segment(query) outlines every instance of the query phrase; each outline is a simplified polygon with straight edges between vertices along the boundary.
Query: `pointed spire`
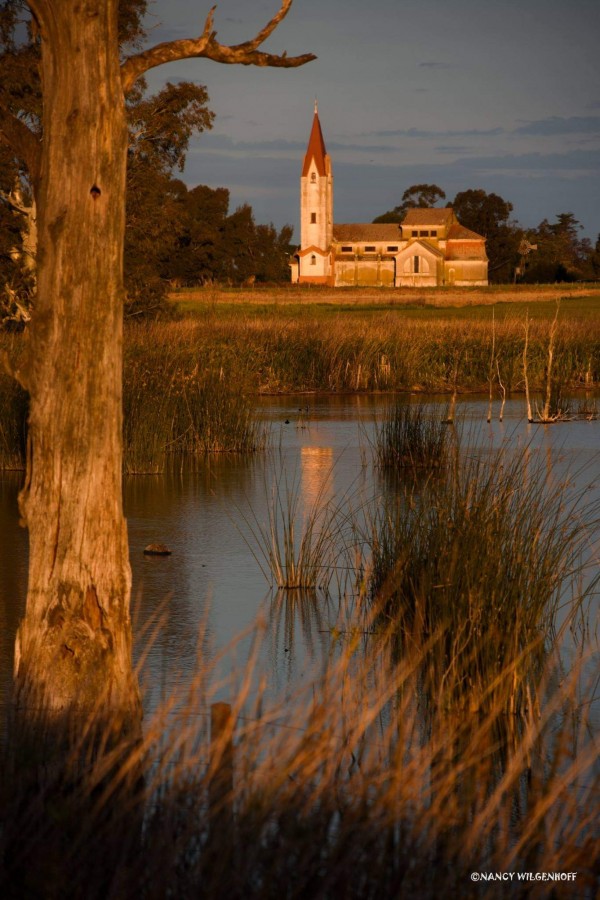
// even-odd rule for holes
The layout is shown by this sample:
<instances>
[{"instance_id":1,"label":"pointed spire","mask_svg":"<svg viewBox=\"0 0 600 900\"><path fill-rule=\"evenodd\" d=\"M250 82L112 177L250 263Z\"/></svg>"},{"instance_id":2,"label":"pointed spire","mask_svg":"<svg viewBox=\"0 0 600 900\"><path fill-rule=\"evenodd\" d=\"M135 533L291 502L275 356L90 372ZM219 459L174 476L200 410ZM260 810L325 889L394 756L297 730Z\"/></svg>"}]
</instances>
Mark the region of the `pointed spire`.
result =
<instances>
[{"instance_id":1,"label":"pointed spire","mask_svg":"<svg viewBox=\"0 0 600 900\"><path fill-rule=\"evenodd\" d=\"M326 164L327 153L321 128L318 114L317 101L315 97L315 107L312 128L303 164L302 177L308 175L312 159L314 160L318 174L324 177L327 173L327 162Z\"/></svg>"}]
</instances>

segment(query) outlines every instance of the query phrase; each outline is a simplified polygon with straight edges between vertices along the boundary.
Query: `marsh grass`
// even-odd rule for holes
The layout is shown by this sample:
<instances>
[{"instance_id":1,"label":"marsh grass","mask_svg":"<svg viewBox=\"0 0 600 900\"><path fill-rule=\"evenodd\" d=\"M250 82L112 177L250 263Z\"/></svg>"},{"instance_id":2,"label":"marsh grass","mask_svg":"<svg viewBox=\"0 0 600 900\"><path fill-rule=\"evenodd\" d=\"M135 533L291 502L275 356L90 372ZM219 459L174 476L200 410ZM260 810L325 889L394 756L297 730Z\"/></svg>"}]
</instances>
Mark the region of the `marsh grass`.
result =
<instances>
[{"instance_id":1,"label":"marsh grass","mask_svg":"<svg viewBox=\"0 0 600 900\"><path fill-rule=\"evenodd\" d=\"M577 872L577 881L551 884L555 897L593 897L598 826L593 799L600 787L597 750L590 726L590 694L581 691L580 672L565 676L550 657L532 685L537 702L524 711L519 727L497 727L506 720L501 703L491 704L485 712L458 714L432 702L432 718L424 722L415 696L421 667L427 664L430 641L414 642L401 660L397 656L393 634L381 634L372 647L344 621L346 639L337 643L324 672L291 695L269 700L257 665L261 636L257 638L245 670L227 686L211 684L218 664L201 666L183 698L169 698L146 725L141 743L125 751L119 767L100 753L67 793L47 785L35 798L23 796L2 770L1 841L19 851L2 857L0 887L4 898L35 896L114 900L126 897L186 897L274 900L301 898L401 898L482 897L470 877L471 871ZM216 690L232 699L231 724L212 742L208 723ZM546 891L532 895L532 884L514 880L511 897L549 896ZM484 897L506 897L506 884L484 885ZM498 674L509 681L514 663ZM232 763L231 780L218 777ZM141 770L145 778L130 779L131 773Z\"/></svg>"},{"instance_id":2,"label":"marsh grass","mask_svg":"<svg viewBox=\"0 0 600 900\"><path fill-rule=\"evenodd\" d=\"M177 361L173 361L171 366L153 377L147 372L144 379L126 378L124 395L124 459L125 471L131 473L147 473L163 471L170 462L180 466L211 453L250 453L265 448L267 440L267 431L255 418L248 398L232 389L217 373L199 373L196 366L191 372L178 368Z\"/></svg>"},{"instance_id":3,"label":"marsh grass","mask_svg":"<svg viewBox=\"0 0 600 900\"><path fill-rule=\"evenodd\" d=\"M440 417L422 403L410 403L400 397L385 413L382 422L376 425L374 441L375 455L378 464L381 468L394 471L399 469L432 470L445 467L449 456L449 447L452 440L452 433L442 421Z\"/></svg>"},{"instance_id":4,"label":"marsh grass","mask_svg":"<svg viewBox=\"0 0 600 900\"><path fill-rule=\"evenodd\" d=\"M265 447L267 438L266 429L257 422L252 410L251 402L244 390L226 378L223 371L203 364L203 356L192 347L171 345L168 334L163 334L160 326L137 328L136 340L126 355L124 373L124 444L125 472L161 472L168 464L185 465L210 453L249 453Z\"/></svg>"},{"instance_id":5,"label":"marsh grass","mask_svg":"<svg viewBox=\"0 0 600 900\"><path fill-rule=\"evenodd\" d=\"M300 479L295 475L289 477L283 468L273 479L267 502L267 522L262 522L251 507L248 514L239 511L249 531L249 536L245 536L251 552L269 584L285 591L290 591L313 592L319 587L326 590L332 577L332 567L339 538L336 523L338 513L336 507L325 501L324 496L331 473L323 481L317 495L307 509L304 505Z\"/></svg>"},{"instance_id":6,"label":"marsh grass","mask_svg":"<svg viewBox=\"0 0 600 900\"><path fill-rule=\"evenodd\" d=\"M404 310L388 305L355 310L351 305L289 307L273 303L263 309L253 304L209 304L201 315L179 321L128 325L125 332L124 371L125 461L126 471L158 471L163 465L162 454L175 448L188 455L209 452L247 452L263 443L251 414L253 395L300 391L353 392L368 391L422 391L451 393L490 390L490 350L495 363L499 394L523 390L523 317L509 304L493 313L487 307L464 319L449 315L449 310ZM589 390L600 383L600 319L570 311L565 300L559 331L555 334L554 381L562 393L582 387ZM0 466L12 465L14 459L21 459L22 427L10 379L0 380L0 406L4 414ZM540 394L545 389L550 320L532 315L528 351L528 377L532 393ZM7 348L12 356L18 355L23 335L0 335L0 352Z\"/></svg>"},{"instance_id":7,"label":"marsh grass","mask_svg":"<svg viewBox=\"0 0 600 900\"><path fill-rule=\"evenodd\" d=\"M443 310L437 310L435 318L406 318L389 308L372 313L332 308L325 317L309 308L290 316L275 305L261 314L250 305L217 311L203 317L141 329L130 334L130 353L168 352L201 360L205 369L221 373L227 382L255 394L303 391L372 391L411 390L440 392L490 390L490 352L493 340L495 367L507 392L522 390L523 320L512 313L509 306L502 316L496 312L493 327L491 310L474 319L458 320L446 317ZM569 319L566 313L556 337L555 364L565 385L571 389L600 382L600 326L595 319ZM550 322L544 318L532 318L529 337L528 364L531 390L539 392L544 388Z\"/></svg>"},{"instance_id":8,"label":"marsh grass","mask_svg":"<svg viewBox=\"0 0 600 900\"><path fill-rule=\"evenodd\" d=\"M463 447L443 477L428 479L427 483L401 485L393 502L376 517L372 529L372 566L369 589L371 602L385 623L396 630L400 654L411 644L438 635L424 672L430 694L435 685L440 703L450 706L469 704L472 710L502 702L507 712L520 715L527 708L531 678L553 642L561 608L563 630L570 625L597 584L593 577L585 591L568 598L567 586L577 583L576 572L581 572L594 512L585 506L583 493L574 495L567 484L555 484L531 449L478 454ZM494 677L505 668L511 671L509 684Z\"/></svg>"}]
</instances>

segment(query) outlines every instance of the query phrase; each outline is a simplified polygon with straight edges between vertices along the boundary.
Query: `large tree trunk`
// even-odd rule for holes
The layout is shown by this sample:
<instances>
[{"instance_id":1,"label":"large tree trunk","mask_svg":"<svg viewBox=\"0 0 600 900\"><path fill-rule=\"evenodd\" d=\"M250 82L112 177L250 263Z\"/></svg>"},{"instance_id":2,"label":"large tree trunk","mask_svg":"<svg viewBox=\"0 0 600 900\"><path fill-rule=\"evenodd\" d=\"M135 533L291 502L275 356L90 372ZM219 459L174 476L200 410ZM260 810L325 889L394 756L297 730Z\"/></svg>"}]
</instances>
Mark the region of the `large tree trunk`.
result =
<instances>
[{"instance_id":1,"label":"large tree trunk","mask_svg":"<svg viewBox=\"0 0 600 900\"><path fill-rule=\"evenodd\" d=\"M38 214L38 294L31 328L28 361L21 375L31 397L27 477L20 499L22 517L29 530L30 556L26 613L18 633L15 658L16 707L21 720L41 709L50 723L67 715L97 713L120 733L139 721L140 701L131 663L130 576L126 527L122 509L122 260L127 130L118 55L117 0L37 2L42 13L43 151L36 195Z\"/></svg>"}]
</instances>

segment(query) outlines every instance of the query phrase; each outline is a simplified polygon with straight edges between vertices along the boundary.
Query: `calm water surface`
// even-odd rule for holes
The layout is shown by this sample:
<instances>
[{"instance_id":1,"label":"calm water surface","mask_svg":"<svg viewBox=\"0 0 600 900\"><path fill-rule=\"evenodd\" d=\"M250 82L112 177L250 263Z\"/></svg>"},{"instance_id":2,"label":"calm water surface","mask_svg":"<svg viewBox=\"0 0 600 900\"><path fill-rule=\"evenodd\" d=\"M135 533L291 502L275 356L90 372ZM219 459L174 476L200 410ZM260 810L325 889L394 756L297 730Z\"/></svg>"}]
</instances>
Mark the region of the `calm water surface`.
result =
<instances>
[{"instance_id":1,"label":"calm water surface","mask_svg":"<svg viewBox=\"0 0 600 900\"><path fill-rule=\"evenodd\" d=\"M238 639L233 655L242 666L251 642L247 632L261 613L267 626L260 656L271 690L291 689L327 656L331 643L330 630L338 618L338 602L321 594L318 603L286 602L273 593L255 557L259 527L268 523L274 483L298 487L300 520L317 498L352 507L358 517L376 501L383 485L371 463L371 444L376 416L381 416L388 398L361 396L316 398L308 396L262 399L259 414L271 425L271 450L252 458L212 457L201 471L126 478L124 492L134 583L135 657L141 663L147 708L186 685L202 665L215 659L222 649ZM569 472L578 486L587 488L586 500L600 508L600 421L578 421L546 427L527 425L522 398L507 403L503 423L486 424L487 400L470 398L458 405L472 452L485 453L507 441L514 447L528 447L547 466L550 479L563 479ZM0 472L0 684L5 702L10 684L14 635L23 612L26 589L26 534L18 525L16 501L21 475ZM143 548L152 541L165 542L173 551L170 557L144 557ZM598 566L600 543L596 532L590 544L590 557ZM341 579L346 559L339 557L337 575ZM221 671L232 665L230 653L217 670ZM591 633L592 646L599 635Z\"/></svg>"}]
</instances>

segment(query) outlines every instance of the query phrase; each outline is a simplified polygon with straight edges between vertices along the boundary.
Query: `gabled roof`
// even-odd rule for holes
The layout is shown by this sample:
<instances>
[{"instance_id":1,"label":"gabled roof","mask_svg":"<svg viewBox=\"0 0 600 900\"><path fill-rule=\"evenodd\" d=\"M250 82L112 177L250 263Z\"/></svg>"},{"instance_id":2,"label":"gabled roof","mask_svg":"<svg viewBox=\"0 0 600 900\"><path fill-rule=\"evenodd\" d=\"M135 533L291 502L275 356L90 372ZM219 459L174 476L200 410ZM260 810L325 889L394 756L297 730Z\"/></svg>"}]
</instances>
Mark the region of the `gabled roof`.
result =
<instances>
[{"instance_id":1,"label":"gabled roof","mask_svg":"<svg viewBox=\"0 0 600 900\"><path fill-rule=\"evenodd\" d=\"M455 220L454 211L450 208L414 208L408 210L401 224L404 226L448 226Z\"/></svg>"},{"instance_id":2,"label":"gabled roof","mask_svg":"<svg viewBox=\"0 0 600 900\"><path fill-rule=\"evenodd\" d=\"M402 238L400 227L397 223L354 223L350 224L333 224L333 240L336 242L365 242L374 241L399 242Z\"/></svg>"},{"instance_id":3,"label":"gabled roof","mask_svg":"<svg viewBox=\"0 0 600 900\"><path fill-rule=\"evenodd\" d=\"M438 257L444 258L445 255L443 251L437 246L435 241L430 241L426 239L415 239L409 242L399 254L399 258L414 255L417 247L422 250Z\"/></svg>"},{"instance_id":4,"label":"gabled roof","mask_svg":"<svg viewBox=\"0 0 600 900\"><path fill-rule=\"evenodd\" d=\"M321 128L317 110L315 109L312 128L304 160L302 172L303 177L307 176L309 172L311 161L314 160L319 175L324 177L327 173L327 153Z\"/></svg>"},{"instance_id":5,"label":"gabled roof","mask_svg":"<svg viewBox=\"0 0 600 900\"><path fill-rule=\"evenodd\" d=\"M302 257L311 254L319 255L325 257L329 255L329 251L318 247L316 245L312 245L308 247L303 249L298 249L295 255Z\"/></svg>"}]
</instances>

